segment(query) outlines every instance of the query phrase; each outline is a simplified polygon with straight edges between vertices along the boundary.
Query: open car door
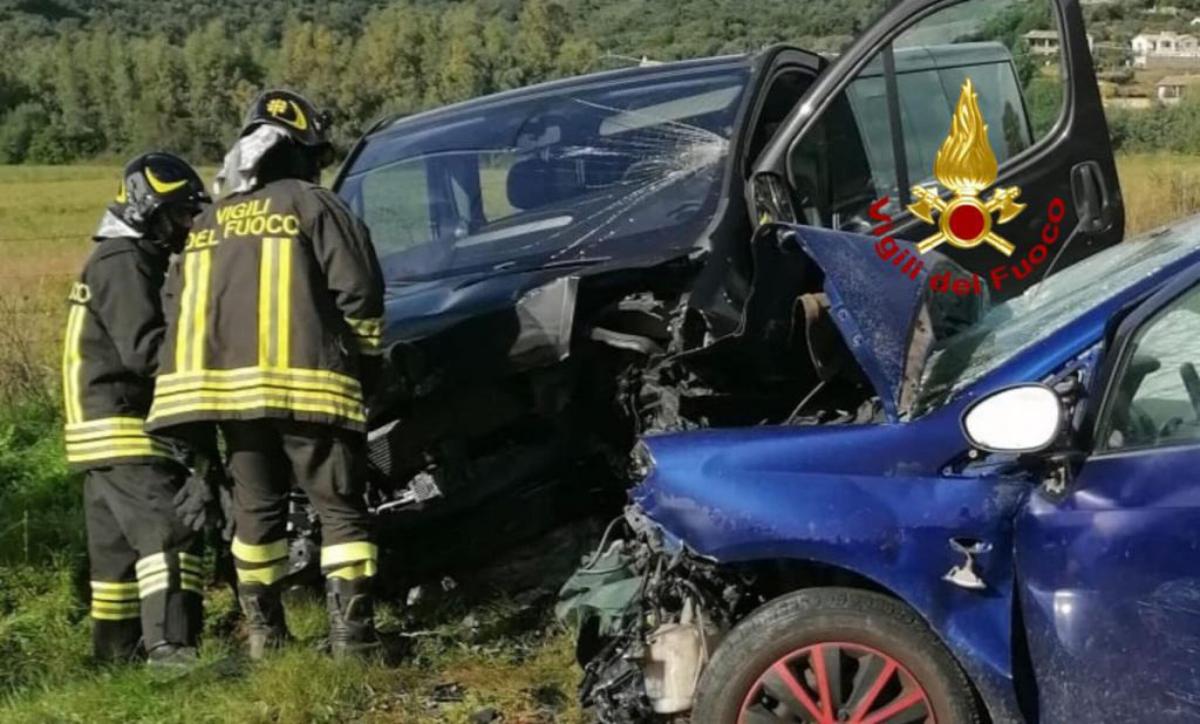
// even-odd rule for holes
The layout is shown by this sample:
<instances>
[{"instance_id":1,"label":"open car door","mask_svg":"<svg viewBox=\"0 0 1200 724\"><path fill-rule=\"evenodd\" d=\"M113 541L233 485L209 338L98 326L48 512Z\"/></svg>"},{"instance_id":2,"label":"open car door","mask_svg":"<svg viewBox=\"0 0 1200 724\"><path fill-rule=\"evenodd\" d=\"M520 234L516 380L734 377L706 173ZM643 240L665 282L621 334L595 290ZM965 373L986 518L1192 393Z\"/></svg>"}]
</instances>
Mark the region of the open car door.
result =
<instances>
[{"instance_id":1,"label":"open car door","mask_svg":"<svg viewBox=\"0 0 1200 724\"><path fill-rule=\"evenodd\" d=\"M1114 161L1080 8L1075 0L901 0L846 49L810 89L759 158L747 193L756 221L794 223L865 233L890 223L888 233L941 252L986 281L995 297L1013 296L1053 271L1122 240L1124 214Z\"/></svg>"}]
</instances>

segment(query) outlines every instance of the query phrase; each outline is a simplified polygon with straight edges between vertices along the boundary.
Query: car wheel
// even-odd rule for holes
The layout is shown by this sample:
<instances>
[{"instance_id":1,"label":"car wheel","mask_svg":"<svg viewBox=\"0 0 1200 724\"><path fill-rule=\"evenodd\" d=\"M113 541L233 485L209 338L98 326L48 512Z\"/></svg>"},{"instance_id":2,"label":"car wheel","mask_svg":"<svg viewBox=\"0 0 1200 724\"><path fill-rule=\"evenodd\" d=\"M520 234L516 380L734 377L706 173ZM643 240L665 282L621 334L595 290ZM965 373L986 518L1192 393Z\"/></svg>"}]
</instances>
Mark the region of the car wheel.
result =
<instances>
[{"instance_id":1,"label":"car wheel","mask_svg":"<svg viewBox=\"0 0 1200 724\"><path fill-rule=\"evenodd\" d=\"M799 591L772 601L741 621L721 644L701 677L692 721L698 724L766 724L770 722L795 722L883 724L915 723L970 724L981 722L981 713L964 672L925 623L903 603L876 593L852 589L826 588Z\"/></svg>"}]
</instances>

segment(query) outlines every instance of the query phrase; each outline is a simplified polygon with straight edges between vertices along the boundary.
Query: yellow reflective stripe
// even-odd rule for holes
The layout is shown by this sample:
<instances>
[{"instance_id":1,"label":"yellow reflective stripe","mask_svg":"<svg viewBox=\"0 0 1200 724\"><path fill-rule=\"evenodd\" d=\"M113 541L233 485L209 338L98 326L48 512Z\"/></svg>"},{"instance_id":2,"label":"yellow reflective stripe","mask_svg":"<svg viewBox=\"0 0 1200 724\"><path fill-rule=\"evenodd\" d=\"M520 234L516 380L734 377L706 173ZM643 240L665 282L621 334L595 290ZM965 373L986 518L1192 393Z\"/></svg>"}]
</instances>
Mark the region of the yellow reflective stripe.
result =
<instances>
[{"instance_id":1,"label":"yellow reflective stripe","mask_svg":"<svg viewBox=\"0 0 1200 724\"><path fill-rule=\"evenodd\" d=\"M202 593L203 589L201 580L198 578L190 577L186 576L181 577L181 590L186 591L190 591L198 593Z\"/></svg>"},{"instance_id":2,"label":"yellow reflective stripe","mask_svg":"<svg viewBox=\"0 0 1200 724\"><path fill-rule=\"evenodd\" d=\"M156 405L149 419L154 421L173 416L201 412L233 412L260 409L278 409L284 411L324 414L357 422L365 422L365 412L361 406L342 403L331 397L327 400L313 399L313 395L290 393L271 394L257 391L253 396L240 396L236 399L227 399L212 396L192 395L174 401L169 405Z\"/></svg>"},{"instance_id":3,"label":"yellow reflective stripe","mask_svg":"<svg viewBox=\"0 0 1200 724\"><path fill-rule=\"evenodd\" d=\"M276 367L287 368L290 362L290 301L292 256L293 238L277 238L279 255L279 277L277 281L276 322Z\"/></svg>"},{"instance_id":4,"label":"yellow reflective stripe","mask_svg":"<svg viewBox=\"0 0 1200 724\"><path fill-rule=\"evenodd\" d=\"M204 359L205 340L207 325L207 311L209 292L211 284L211 269L212 249L205 249L195 254L199 257L198 266L198 279L194 313L191 353L192 369L203 369Z\"/></svg>"},{"instance_id":5,"label":"yellow reflective stripe","mask_svg":"<svg viewBox=\"0 0 1200 724\"><path fill-rule=\"evenodd\" d=\"M90 612L92 618L102 620L125 620L138 618L140 614L140 604L136 601L125 603L115 604L99 601L92 601Z\"/></svg>"},{"instance_id":6,"label":"yellow reflective stripe","mask_svg":"<svg viewBox=\"0 0 1200 724\"><path fill-rule=\"evenodd\" d=\"M359 563L339 567L330 571L326 574L328 578L336 578L346 580L354 580L374 576L377 572L377 563L373 560L367 560Z\"/></svg>"},{"instance_id":7,"label":"yellow reflective stripe","mask_svg":"<svg viewBox=\"0 0 1200 724\"><path fill-rule=\"evenodd\" d=\"M174 454L168 449L153 443L139 443L124 445L111 445L94 450L78 451L69 444L67 448L67 462L72 463L83 463L101 460L124 458L139 458L148 457L174 459Z\"/></svg>"},{"instance_id":8,"label":"yellow reflective stripe","mask_svg":"<svg viewBox=\"0 0 1200 724\"><path fill-rule=\"evenodd\" d=\"M239 382L259 380L284 383L311 388L352 393L356 395L361 394L361 386L358 380L350 376L335 372L297 368L245 367L228 370L207 370L163 375L156 380L156 395L171 394L178 388L187 389L220 382Z\"/></svg>"},{"instance_id":9,"label":"yellow reflective stripe","mask_svg":"<svg viewBox=\"0 0 1200 724\"><path fill-rule=\"evenodd\" d=\"M277 276L273 271L275 242L273 237L262 238L261 249L259 282L258 335L259 363L262 366L271 366L274 361L271 354L271 345L272 339L270 332L272 321L272 307L275 296L271 293Z\"/></svg>"},{"instance_id":10,"label":"yellow reflective stripe","mask_svg":"<svg viewBox=\"0 0 1200 724\"><path fill-rule=\"evenodd\" d=\"M170 576L170 572L165 570L161 572L147 577L143 580L139 580L139 596L144 599L149 596L169 588Z\"/></svg>"},{"instance_id":11,"label":"yellow reflective stripe","mask_svg":"<svg viewBox=\"0 0 1200 724\"><path fill-rule=\"evenodd\" d=\"M236 391L258 387L269 387L282 388L304 392L315 392L335 394L357 402L361 397L361 387L335 383L308 381L292 378L285 374L263 371L253 375L249 374L237 379L197 379L187 383L176 383L157 393L157 398L167 401L171 396L208 390L219 391Z\"/></svg>"},{"instance_id":12,"label":"yellow reflective stripe","mask_svg":"<svg viewBox=\"0 0 1200 724\"><path fill-rule=\"evenodd\" d=\"M235 558L248 563L268 563L286 557L288 553L288 544L286 538L262 544L248 544L235 536L231 548L232 553Z\"/></svg>"},{"instance_id":13,"label":"yellow reflective stripe","mask_svg":"<svg viewBox=\"0 0 1200 724\"><path fill-rule=\"evenodd\" d=\"M64 343L62 370L62 379L66 419L68 423L75 423L83 419L79 379L82 360L81 342L86 310L82 304L72 303L69 311Z\"/></svg>"},{"instance_id":14,"label":"yellow reflective stripe","mask_svg":"<svg viewBox=\"0 0 1200 724\"><path fill-rule=\"evenodd\" d=\"M175 369L179 371L189 370L191 357L188 351L188 344L190 340L194 314L197 279L197 253L186 253L184 257L182 274L183 280L180 298L181 302L175 346Z\"/></svg>"},{"instance_id":15,"label":"yellow reflective stripe","mask_svg":"<svg viewBox=\"0 0 1200 724\"><path fill-rule=\"evenodd\" d=\"M144 430L144 422L141 418L119 417L113 417L84 422L67 424L64 429L67 442L80 441L80 442L107 436L122 437L148 437Z\"/></svg>"},{"instance_id":16,"label":"yellow reflective stripe","mask_svg":"<svg viewBox=\"0 0 1200 724\"><path fill-rule=\"evenodd\" d=\"M202 559L198 556L184 552L178 553L181 569L185 571L192 571L198 573L202 572Z\"/></svg>"},{"instance_id":17,"label":"yellow reflective stripe","mask_svg":"<svg viewBox=\"0 0 1200 724\"><path fill-rule=\"evenodd\" d=\"M142 430L145 421L139 417L122 417L103 418L69 424L65 428L68 433L84 433L97 429L126 430L124 429Z\"/></svg>"},{"instance_id":18,"label":"yellow reflective stripe","mask_svg":"<svg viewBox=\"0 0 1200 724\"><path fill-rule=\"evenodd\" d=\"M166 445L150 437L127 435L88 440L83 442L67 441L67 450L76 450L84 452L111 447L135 447L139 446L160 448L164 451L170 450Z\"/></svg>"},{"instance_id":19,"label":"yellow reflective stripe","mask_svg":"<svg viewBox=\"0 0 1200 724\"><path fill-rule=\"evenodd\" d=\"M139 579L146 575L152 574L167 569L167 561L165 553L161 552L144 557L137 561L135 566Z\"/></svg>"},{"instance_id":20,"label":"yellow reflective stripe","mask_svg":"<svg viewBox=\"0 0 1200 724\"><path fill-rule=\"evenodd\" d=\"M138 599L136 587L132 595L124 593L118 594L114 593L92 592L92 600L97 601L111 603L123 603L132 601L136 602Z\"/></svg>"},{"instance_id":21,"label":"yellow reflective stripe","mask_svg":"<svg viewBox=\"0 0 1200 724\"><path fill-rule=\"evenodd\" d=\"M267 567L250 569L236 568L239 583L257 583L265 585L270 585L280 580L286 576L288 567L287 561L282 561Z\"/></svg>"},{"instance_id":22,"label":"yellow reflective stripe","mask_svg":"<svg viewBox=\"0 0 1200 724\"><path fill-rule=\"evenodd\" d=\"M112 595L128 594L130 597L136 596L137 590L137 581L120 582L90 581L90 585L94 594L101 593Z\"/></svg>"},{"instance_id":23,"label":"yellow reflective stripe","mask_svg":"<svg viewBox=\"0 0 1200 724\"><path fill-rule=\"evenodd\" d=\"M368 560L376 560L378 556L378 550L375 544L364 541L358 541L321 547L321 567L325 568L342 564Z\"/></svg>"}]
</instances>

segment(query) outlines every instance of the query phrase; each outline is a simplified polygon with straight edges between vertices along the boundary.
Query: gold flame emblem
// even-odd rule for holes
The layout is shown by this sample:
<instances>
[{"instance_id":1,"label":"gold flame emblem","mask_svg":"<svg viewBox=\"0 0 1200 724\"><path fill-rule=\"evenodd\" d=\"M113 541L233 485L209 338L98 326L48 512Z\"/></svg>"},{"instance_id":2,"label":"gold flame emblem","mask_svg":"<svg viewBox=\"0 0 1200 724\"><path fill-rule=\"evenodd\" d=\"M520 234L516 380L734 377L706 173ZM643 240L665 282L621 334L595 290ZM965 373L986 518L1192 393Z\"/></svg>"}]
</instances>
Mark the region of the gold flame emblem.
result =
<instances>
[{"instance_id":1,"label":"gold flame emblem","mask_svg":"<svg viewBox=\"0 0 1200 724\"><path fill-rule=\"evenodd\" d=\"M938 151L934 166L934 174L939 183L954 193L950 199L943 200L935 187L913 186L912 191L914 202L907 207L919 219L938 228L937 232L918 243L918 251L925 253L946 242L959 248L968 249L986 243L1007 256L1012 254L1015 246L992 230L994 225L1006 223L1021 213L1026 207L1016 201L1021 191L1017 186L996 189L986 202L980 198L980 193L996 181L998 170L997 160L988 140L987 130L972 81L968 77L963 85L947 137Z\"/></svg>"}]
</instances>

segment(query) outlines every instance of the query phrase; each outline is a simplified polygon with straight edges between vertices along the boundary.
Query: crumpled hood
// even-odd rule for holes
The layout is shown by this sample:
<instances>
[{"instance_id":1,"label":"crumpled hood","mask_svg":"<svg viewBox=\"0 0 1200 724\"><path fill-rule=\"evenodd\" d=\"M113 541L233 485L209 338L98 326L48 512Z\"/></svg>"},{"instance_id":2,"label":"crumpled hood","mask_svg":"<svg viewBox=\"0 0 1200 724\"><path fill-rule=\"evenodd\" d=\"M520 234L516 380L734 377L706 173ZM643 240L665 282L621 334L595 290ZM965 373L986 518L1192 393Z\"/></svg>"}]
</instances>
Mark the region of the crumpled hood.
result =
<instances>
[{"instance_id":1,"label":"crumpled hood","mask_svg":"<svg viewBox=\"0 0 1200 724\"><path fill-rule=\"evenodd\" d=\"M897 240L893 242L897 249L887 261L877 251L880 240L871 236L790 224L777 232L782 243L795 243L824 273L823 289L830 301L832 318L857 361L874 387L889 418L898 419L910 393L910 380L918 376L925 359L924 346L928 344L928 334L914 333L923 318L931 268L946 263L945 258L934 254L920 255L912 243ZM909 258L919 261L909 267L911 273L902 272Z\"/></svg>"}]
</instances>

